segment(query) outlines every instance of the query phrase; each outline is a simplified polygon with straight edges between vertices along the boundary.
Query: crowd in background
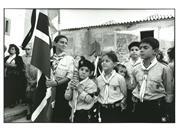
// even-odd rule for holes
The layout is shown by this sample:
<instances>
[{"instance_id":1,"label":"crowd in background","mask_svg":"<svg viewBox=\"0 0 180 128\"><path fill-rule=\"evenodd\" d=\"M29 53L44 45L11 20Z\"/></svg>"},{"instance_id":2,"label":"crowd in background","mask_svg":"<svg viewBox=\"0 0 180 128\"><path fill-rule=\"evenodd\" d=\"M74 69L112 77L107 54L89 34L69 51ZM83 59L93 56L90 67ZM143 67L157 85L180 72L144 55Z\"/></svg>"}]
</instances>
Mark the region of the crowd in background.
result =
<instances>
[{"instance_id":1,"label":"crowd in background","mask_svg":"<svg viewBox=\"0 0 180 128\"><path fill-rule=\"evenodd\" d=\"M163 58L163 53L159 49L159 41L152 37L143 38L139 43L138 41L130 42L128 47L129 53L129 60L122 63L119 62L117 55L114 51L110 51L102 53L98 51L92 51L91 57L94 59L89 60L83 56L77 56L73 57L66 53L66 49L68 41L67 37L59 34L54 40L54 54L51 58L51 66L53 78L46 81L46 87L56 87L56 92L55 103L53 111L52 122L73 122L78 123L91 122L95 123L100 122L110 123L111 122L149 122L175 122L175 68L174 64L175 58L175 47L168 49L167 53L169 60L167 63ZM10 44L8 51L9 55L4 58L4 103L5 107L11 107L11 108L20 103L24 103L28 105L27 119L30 119L33 112L33 105L34 93L36 89L37 79L37 69L29 62L31 61L32 49L31 45L26 46L25 50L26 54L22 56L19 56L19 48L14 44Z\"/></svg>"}]
</instances>

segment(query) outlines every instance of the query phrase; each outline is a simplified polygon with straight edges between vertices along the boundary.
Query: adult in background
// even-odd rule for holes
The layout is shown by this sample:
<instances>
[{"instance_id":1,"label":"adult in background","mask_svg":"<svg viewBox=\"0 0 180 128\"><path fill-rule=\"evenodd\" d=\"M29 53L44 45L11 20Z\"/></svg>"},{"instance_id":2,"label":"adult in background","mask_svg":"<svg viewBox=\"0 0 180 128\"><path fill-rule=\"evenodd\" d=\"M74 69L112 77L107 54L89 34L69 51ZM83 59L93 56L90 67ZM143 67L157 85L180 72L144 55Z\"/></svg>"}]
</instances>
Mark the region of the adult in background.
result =
<instances>
[{"instance_id":1,"label":"adult in background","mask_svg":"<svg viewBox=\"0 0 180 128\"><path fill-rule=\"evenodd\" d=\"M65 51L67 46L68 40L67 36L59 35L54 39L55 45L55 50L56 52L53 57L52 64L52 68L53 72L54 80L48 80L46 83L47 87L56 87L56 93L54 111L53 118L53 122L63 122L61 123L69 122L69 120L71 109L69 105L67 100L65 100L64 95L64 94L69 82L73 76L74 66L74 60L72 56L68 55Z\"/></svg>"},{"instance_id":2,"label":"adult in background","mask_svg":"<svg viewBox=\"0 0 180 128\"><path fill-rule=\"evenodd\" d=\"M37 68L32 65L31 66L32 50L31 45L27 45L29 46L26 46L25 51L25 55L22 56L23 61L25 64L25 73L27 81L26 88L26 97L27 107L28 105L27 110L27 115L26 117L28 121L31 117L33 105L33 97L37 82Z\"/></svg>"},{"instance_id":3,"label":"adult in background","mask_svg":"<svg viewBox=\"0 0 180 128\"><path fill-rule=\"evenodd\" d=\"M24 68L24 64L21 56L19 56L19 48L14 44L10 44L8 51L9 55L4 58L5 74L5 80L4 84L5 94L5 108L6 106L10 107L14 107L16 104L17 103L24 98L24 91L25 79Z\"/></svg>"}]
</instances>

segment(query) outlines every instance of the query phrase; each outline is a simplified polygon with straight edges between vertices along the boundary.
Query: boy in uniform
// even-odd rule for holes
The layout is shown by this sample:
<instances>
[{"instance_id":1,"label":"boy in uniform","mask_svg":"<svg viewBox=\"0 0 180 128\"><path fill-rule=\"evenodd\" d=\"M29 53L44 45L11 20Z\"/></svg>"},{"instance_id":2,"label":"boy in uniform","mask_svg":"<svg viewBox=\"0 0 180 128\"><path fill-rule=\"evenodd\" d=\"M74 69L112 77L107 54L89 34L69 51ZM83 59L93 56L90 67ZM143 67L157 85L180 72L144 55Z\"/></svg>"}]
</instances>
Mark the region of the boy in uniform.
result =
<instances>
[{"instance_id":1,"label":"boy in uniform","mask_svg":"<svg viewBox=\"0 0 180 128\"><path fill-rule=\"evenodd\" d=\"M159 48L159 41L153 37L149 37L144 39L140 42L140 53L141 57L143 60L140 65L134 68L133 72L132 73L133 79L133 83L135 87L135 88L132 93L133 93L132 101L136 103L135 107L135 111L137 122L161 122L161 118L162 110L164 110L163 106L168 107L168 104L172 102L173 98L173 94L172 77L170 73L170 69L168 66L161 63L157 61L156 56L157 52Z\"/></svg>"},{"instance_id":2,"label":"boy in uniform","mask_svg":"<svg viewBox=\"0 0 180 128\"><path fill-rule=\"evenodd\" d=\"M127 100L126 119L127 122L130 122L134 120L133 114L132 112L134 108L133 107L133 103L131 99L132 99L132 90L135 88L132 83L132 72L134 68L140 64L142 60L141 61L140 54L140 50L139 48L140 42L136 41L132 42L131 42L128 47L129 51L129 53L130 59L122 65L126 65L125 66L127 70L127 74L128 74L130 78L129 78L130 80L128 81L130 81L128 85L127 83Z\"/></svg>"},{"instance_id":3,"label":"boy in uniform","mask_svg":"<svg viewBox=\"0 0 180 128\"><path fill-rule=\"evenodd\" d=\"M72 79L69 83L65 93L65 99L70 101L69 102L70 106L72 107L72 111L70 119L71 119L71 122L81 123L85 123L93 121L92 120L91 110L93 107L95 102L97 101L96 98L95 94L97 90L97 86L94 82L94 81L89 78L89 77L94 69L94 65L89 61L84 58L79 61L78 71L76 73L76 78Z\"/></svg>"}]
</instances>

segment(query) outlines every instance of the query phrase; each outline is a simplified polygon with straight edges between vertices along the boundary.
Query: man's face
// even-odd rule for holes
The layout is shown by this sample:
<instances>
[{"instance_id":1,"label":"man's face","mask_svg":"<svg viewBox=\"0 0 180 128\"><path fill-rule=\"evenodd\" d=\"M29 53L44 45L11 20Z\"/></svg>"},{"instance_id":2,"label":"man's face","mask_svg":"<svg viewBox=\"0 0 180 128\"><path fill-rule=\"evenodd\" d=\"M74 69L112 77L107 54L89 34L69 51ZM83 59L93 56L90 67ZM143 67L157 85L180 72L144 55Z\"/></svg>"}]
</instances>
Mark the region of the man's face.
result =
<instances>
[{"instance_id":1,"label":"man's face","mask_svg":"<svg viewBox=\"0 0 180 128\"><path fill-rule=\"evenodd\" d=\"M140 55L140 51L139 47L135 46L133 46L132 48L131 46L130 53L130 57L133 58L138 58Z\"/></svg>"},{"instance_id":2,"label":"man's face","mask_svg":"<svg viewBox=\"0 0 180 128\"><path fill-rule=\"evenodd\" d=\"M90 71L88 67L82 66L84 67L80 67L79 70L79 75L80 79L84 80L85 79L90 76Z\"/></svg>"},{"instance_id":3,"label":"man's face","mask_svg":"<svg viewBox=\"0 0 180 128\"><path fill-rule=\"evenodd\" d=\"M140 54L142 59L148 59L156 55L156 53L154 49L153 50L152 46L147 43L141 43L140 46Z\"/></svg>"}]
</instances>

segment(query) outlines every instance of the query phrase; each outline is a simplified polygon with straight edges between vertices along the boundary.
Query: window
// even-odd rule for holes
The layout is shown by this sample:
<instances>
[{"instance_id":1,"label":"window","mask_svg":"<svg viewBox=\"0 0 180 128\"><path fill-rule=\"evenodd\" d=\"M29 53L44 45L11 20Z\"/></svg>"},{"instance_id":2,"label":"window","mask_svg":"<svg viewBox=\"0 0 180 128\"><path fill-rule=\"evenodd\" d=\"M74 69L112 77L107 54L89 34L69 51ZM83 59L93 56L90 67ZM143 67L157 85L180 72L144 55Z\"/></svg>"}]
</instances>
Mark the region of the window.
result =
<instances>
[{"instance_id":1,"label":"window","mask_svg":"<svg viewBox=\"0 0 180 128\"><path fill-rule=\"evenodd\" d=\"M151 31L142 31L140 32L141 40L147 37L154 37L154 30L149 30Z\"/></svg>"},{"instance_id":2,"label":"window","mask_svg":"<svg viewBox=\"0 0 180 128\"><path fill-rule=\"evenodd\" d=\"M10 35L10 19L5 18L5 29L4 27L5 31L5 35Z\"/></svg>"}]
</instances>

